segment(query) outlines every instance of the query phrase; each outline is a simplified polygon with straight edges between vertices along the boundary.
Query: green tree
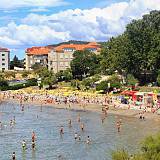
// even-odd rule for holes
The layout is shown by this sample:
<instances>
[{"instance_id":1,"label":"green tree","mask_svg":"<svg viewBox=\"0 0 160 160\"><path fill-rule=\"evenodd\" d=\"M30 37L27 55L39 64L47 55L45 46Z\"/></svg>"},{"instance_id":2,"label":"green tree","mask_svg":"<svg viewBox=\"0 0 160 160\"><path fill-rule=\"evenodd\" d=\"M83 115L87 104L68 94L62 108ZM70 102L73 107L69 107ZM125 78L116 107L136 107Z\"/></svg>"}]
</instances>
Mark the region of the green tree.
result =
<instances>
[{"instance_id":1,"label":"green tree","mask_svg":"<svg viewBox=\"0 0 160 160\"><path fill-rule=\"evenodd\" d=\"M59 82L63 81L68 82L73 79L73 77L71 69L67 68L69 69L67 69L63 71L58 71L60 72L56 73L56 76Z\"/></svg>"},{"instance_id":2,"label":"green tree","mask_svg":"<svg viewBox=\"0 0 160 160\"><path fill-rule=\"evenodd\" d=\"M39 73L39 78L40 76L42 85L49 85L49 88L52 88L52 85L56 84L57 80L56 76L55 75L51 70L50 72L47 68L43 68Z\"/></svg>"},{"instance_id":3,"label":"green tree","mask_svg":"<svg viewBox=\"0 0 160 160\"><path fill-rule=\"evenodd\" d=\"M64 79L66 82L67 82L73 79L73 77L71 69L67 69L63 71Z\"/></svg>"},{"instance_id":4,"label":"green tree","mask_svg":"<svg viewBox=\"0 0 160 160\"><path fill-rule=\"evenodd\" d=\"M81 83L78 79L74 79L72 80L71 81L71 86L77 88L78 90L82 89L80 87Z\"/></svg>"},{"instance_id":5,"label":"green tree","mask_svg":"<svg viewBox=\"0 0 160 160\"><path fill-rule=\"evenodd\" d=\"M41 64L37 63L36 63L32 65L31 68L32 70L33 68L33 71L37 73L44 68Z\"/></svg>"},{"instance_id":6,"label":"green tree","mask_svg":"<svg viewBox=\"0 0 160 160\"><path fill-rule=\"evenodd\" d=\"M127 83L128 85L135 86L136 83L138 83L138 81L132 74L128 74L127 77Z\"/></svg>"},{"instance_id":7,"label":"green tree","mask_svg":"<svg viewBox=\"0 0 160 160\"><path fill-rule=\"evenodd\" d=\"M108 90L108 81L104 81L100 82L96 87L97 92L98 91L103 90L104 91Z\"/></svg>"},{"instance_id":8,"label":"green tree","mask_svg":"<svg viewBox=\"0 0 160 160\"><path fill-rule=\"evenodd\" d=\"M82 86L83 84L86 88L87 89L88 89L93 86L94 82L95 81L91 78L87 78L82 80Z\"/></svg>"},{"instance_id":9,"label":"green tree","mask_svg":"<svg viewBox=\"0 0 160 160\"><path fill-rule=\"evenodd\" d=\"M10 69L14 69L14 67L17 67L24 68L24 64L22 60L19 60L17 56L15 55L13 59L10 63Z\"/></svg>"},{"instance_id":10,"label":"green tree","mask_svg":"<svg viewBox=\"0 0 160 160\"><path fill-rule=\"evenodd\" d=\"M7 81L5 79L3 74L0 74L0 90L2 90L8 87L9 85Z\"/></svg>"},{"instance_id":11,"label":"green tree","mask_svg":"<svg viewBox=\"0 0 160 160\"><path fill-rule=\"evenodd\" d=\"M112 38L106 43L102 46L104 46L101 52L103 58L102 59L100 63L101 63L101 68L104 73L109 70L111 72L118 70L119 73L122 73L123 69L127 74L132 74L136 78L143 84L153 81L155 81L157 76L157 72L160 68L160 28L159 30L160 24L160 11L151 11L150 14L144 15L142 19L137 20L133 20L130 24L127 25L126 30L123 34L118 36L119 37Z\"/></svg>"},{"instance_id":12,"label":"green tree","mask_svg":"<svg viewBox=\"0 0 160 160\"><path fill-rule=\"evenodd\" d=\"M99 67L100 63L99 59L96 54L87 50L83 50L85 51L75 51L73 55L74 58L73 59L71 63L71 67L74 78L77 78L81 80L82 79L90 75L93 75L98 67Z\"/></svg>"}]
</instances>

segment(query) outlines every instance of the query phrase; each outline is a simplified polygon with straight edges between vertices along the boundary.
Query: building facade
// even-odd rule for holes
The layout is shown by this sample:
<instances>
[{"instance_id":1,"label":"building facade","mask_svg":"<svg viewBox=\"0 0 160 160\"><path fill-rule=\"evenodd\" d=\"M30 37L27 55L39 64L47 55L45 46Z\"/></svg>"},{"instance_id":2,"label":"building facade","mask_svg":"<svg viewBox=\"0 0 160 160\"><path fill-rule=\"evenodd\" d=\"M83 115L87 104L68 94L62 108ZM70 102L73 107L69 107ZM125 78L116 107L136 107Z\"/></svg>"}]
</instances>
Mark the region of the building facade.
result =
<instances>
[{"instance_id":1,"label":"building facade","mask_svg":"<svg viewBox=\"0 0 160 160\"><path fill-rule=\"evenodd\" d=\"M70 62L72 61L73 57L73 53L76 51L89 50L97 54L101 53L100 52L100 45L95 42L90 42L92 43L84 44L66 44L60 45L52 49L48 56L48 66L49 70L53 70L55 74L56 73L62 70L67 70L65 69L70 68Z\"/></svg>"},{"instance_id":2,"label":"building facade","mask_svg":"<svg viewBox=\"0 0 160 160\"><path fill-rule=\"evenodd\" d=\"M10 53L9 49L5 48L0 48L0 71L10 70L9 69L10 57Z\"/></svg>"},{"instance_id":3,"label":"building facade","mask_svg":"<svg viewBox=\"0 0 160 160\"><path fill-rule=\"evenodd\" d=\"M90 42L92 43L84 44L63 44L56 47L51 48L45 47L36 47L28 48L26 51L26 70L30 70L33 64L39 63L44 66L48 67L48 69L54 71L52 72L56 73L62 70L67 70L65 69L70 68L70 62L72 61L73 57L73 53L76 51L89 50L95 53L95 54L99 54L100 52L100 45L95 42Z\"/></svg>"},{"instance_id":4,"label":"building facade","mask_svg":"<svg viewBox=\"0 0 160 160\"><path fill-rule=\"evenodd\" d=\"M26 52L25 66L26 64L26 70L31 70L33 65L38 64L42 65L43 66L48 67L48 55L51 50L49 48L45 47L34 47L26 49L25 54Z\"/></svg>"}]
</instances>

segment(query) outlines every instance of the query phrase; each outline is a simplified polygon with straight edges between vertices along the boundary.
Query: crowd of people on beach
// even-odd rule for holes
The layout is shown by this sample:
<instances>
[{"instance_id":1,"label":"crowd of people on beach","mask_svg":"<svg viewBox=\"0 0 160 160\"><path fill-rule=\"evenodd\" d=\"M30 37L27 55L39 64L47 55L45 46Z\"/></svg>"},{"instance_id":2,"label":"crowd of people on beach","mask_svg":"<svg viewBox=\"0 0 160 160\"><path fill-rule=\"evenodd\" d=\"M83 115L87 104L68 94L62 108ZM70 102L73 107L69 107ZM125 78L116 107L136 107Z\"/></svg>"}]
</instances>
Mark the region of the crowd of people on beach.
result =
<instances>
[{"instance_id":1,"label":"crowd of people on beach","mask_svg":"<svg viewBox=\"0 0 160 160\"><path fill-rule=\"evenodd\" d=\"M115 110L117 106L112 98L112 97L107 96L103 96L99 97L98 96L94 97L85 96L81 97L79 95L75 94L74 94L70 96L66 96L60 95L58 96L46 94L29 94L17 93L15 94L11 92L3 92L2 96L1 94L2 100L13 100L19 104L22 112L26 111L25 110L25 104L37 104L41 106L41 112L42 110L42 106L49 105L47 104L60 105L64 105L67 109L71 109L73 105L79 105L84 111L86 110L86 106L90 104L100 105L102 110L101 111L101 120L102 124L103 124L108 115L108 111L112 105ZM117 118L115 123L115 127L118 133L121 132L122 120L122 119ZM80 127L80 129L83 133L85 130L85 124L82 122L80 114L77 117L77 121ZM34 150L36 146L36 135L34 131L32 132L31 145L32 149ZM75 132L74 137L75 141L81 141L81 136L79 133ZM15 116L10 121L10 127L12 127L16 125L16 121ZM27 149L27 144L25 139L23 139L22 142L22 149L25 150ZM145 119L145 111L141 111L139 114L139 118L141 119ZM88 135L85 142L88 145L92 143L92 141L89 135ZM63 126L61 126L59 132L62 137L65 134ZM68 121L68 127L71 128L72 126L72 121L70 118ZM12 155L12 160L16 160L16 154L14 151ZM3 124L4 123L0 122L0 128L3 129ZM38 119L38 114L37 117Z\"/></svg>"}]
</instances>

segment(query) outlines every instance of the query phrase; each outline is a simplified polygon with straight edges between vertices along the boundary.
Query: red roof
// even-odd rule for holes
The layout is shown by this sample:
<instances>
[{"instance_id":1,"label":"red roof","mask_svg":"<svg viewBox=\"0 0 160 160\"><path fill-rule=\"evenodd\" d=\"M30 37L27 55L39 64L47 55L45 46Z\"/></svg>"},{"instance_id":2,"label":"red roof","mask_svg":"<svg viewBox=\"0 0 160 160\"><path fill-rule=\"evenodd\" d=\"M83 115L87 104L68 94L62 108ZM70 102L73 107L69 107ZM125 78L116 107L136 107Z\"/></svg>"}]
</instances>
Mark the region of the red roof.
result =
<instances>
[{"instance_id":1,"label":"red roof","mask_svg":"<svg viewBox=\"0 0 160 160\"><path fill-rule=\"evenodd\" d=\"M63 49L68 48L74 49L77 50L83 50L91 48L95 49L99 49L100 47L100 45L95 42L90 42L92 43L84 44L63 44L54 48L56 52L57 51L63 51Z\"/></svg>"},{"instance_id":2,"label":"red roof","mask_svg":"<svg viewBox=\"0 0 160 160\"><path fill-rule=\"evenodd\" d=\"M3 52L4 51L9 52L9 49L5 48L1 48L0 46L0 51Z\"/></svg>"},{"instance_id":3,"label":"red roof","mask_svg":"<svg viewBox=\"0 0 160 160\"><path fill-rule=\"evenodd\" d=\"M27 56L28 55L48 55L48 53L52 50L47 47L33 47L31 48L26 49Z\"/></svg>"},{"instance_id":4,"label":"red roof","mask_svg":"<svg viewBox=\"0 0 160 160\"><path fill-rule=\"evenodd\" d=\"M94 49L99 50L100 48L100 44L98 44L95 42L91 42L87 44L63 44L58 46L53 49L58 52L63 51L63 49L68 48L70 48L76 50L81 50L90 49ZM26 49L27 56L28 55L48 55L48 53L54 48L50 47L34 47Z\"/></svg>"}]
</instances>

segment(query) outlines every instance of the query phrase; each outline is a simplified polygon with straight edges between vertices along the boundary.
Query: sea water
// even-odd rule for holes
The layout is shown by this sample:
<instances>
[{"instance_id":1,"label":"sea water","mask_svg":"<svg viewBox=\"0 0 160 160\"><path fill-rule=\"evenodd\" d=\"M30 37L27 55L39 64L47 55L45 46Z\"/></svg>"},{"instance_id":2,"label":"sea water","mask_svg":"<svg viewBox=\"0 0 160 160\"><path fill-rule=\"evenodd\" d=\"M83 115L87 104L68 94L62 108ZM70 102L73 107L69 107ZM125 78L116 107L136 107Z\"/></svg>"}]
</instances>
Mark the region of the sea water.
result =
<instances>
[{"instance_id":1,"label":"sea water","mask_svg":"<svg viewBox=\"0 0 160 160\"><path fill-rule=\"evenodd\" d=\"M111 155L114 150L121 149L126 149L132 153L138 150L139 143L147 136L151 134L154 134L159 131L159 126L157 122L146 120L142 120L120 116L109 115L102 125L100 113L93 112L89 111L83 112L85 111L75 110L57 109L53 107L46 106L41 108L41 106L25 105L24 111L21 111L20 105L8 102L0 104L0 119L4 126L0 131L0 160L7 160L11 159L12 153L16 151L16 156L17 160L111 160ZM31 144L31 139L32 131L36 132L36 146L35 150L32 149ZM118 118L122 119L122 125L121 132L117 134L116 123L116 119ZM81 131L79 122L77 122L77 117L80 113L81 120L85 125L84 132ZM10 121L15 115L16 121L15 126L11 127L9 126ZM75 132L81 135L81 141L75 141L74 136ZM22 140L26 140L27 145L27 149L23 150L21 144ZM64 129L64 133L62 136L58 133L62 125ZM89 135L92 141L89 145L85 143L87 139ZM73 127L69 128L68 121L70 118L72 121L72 126Z\"/></svg>"}]
</instances>

